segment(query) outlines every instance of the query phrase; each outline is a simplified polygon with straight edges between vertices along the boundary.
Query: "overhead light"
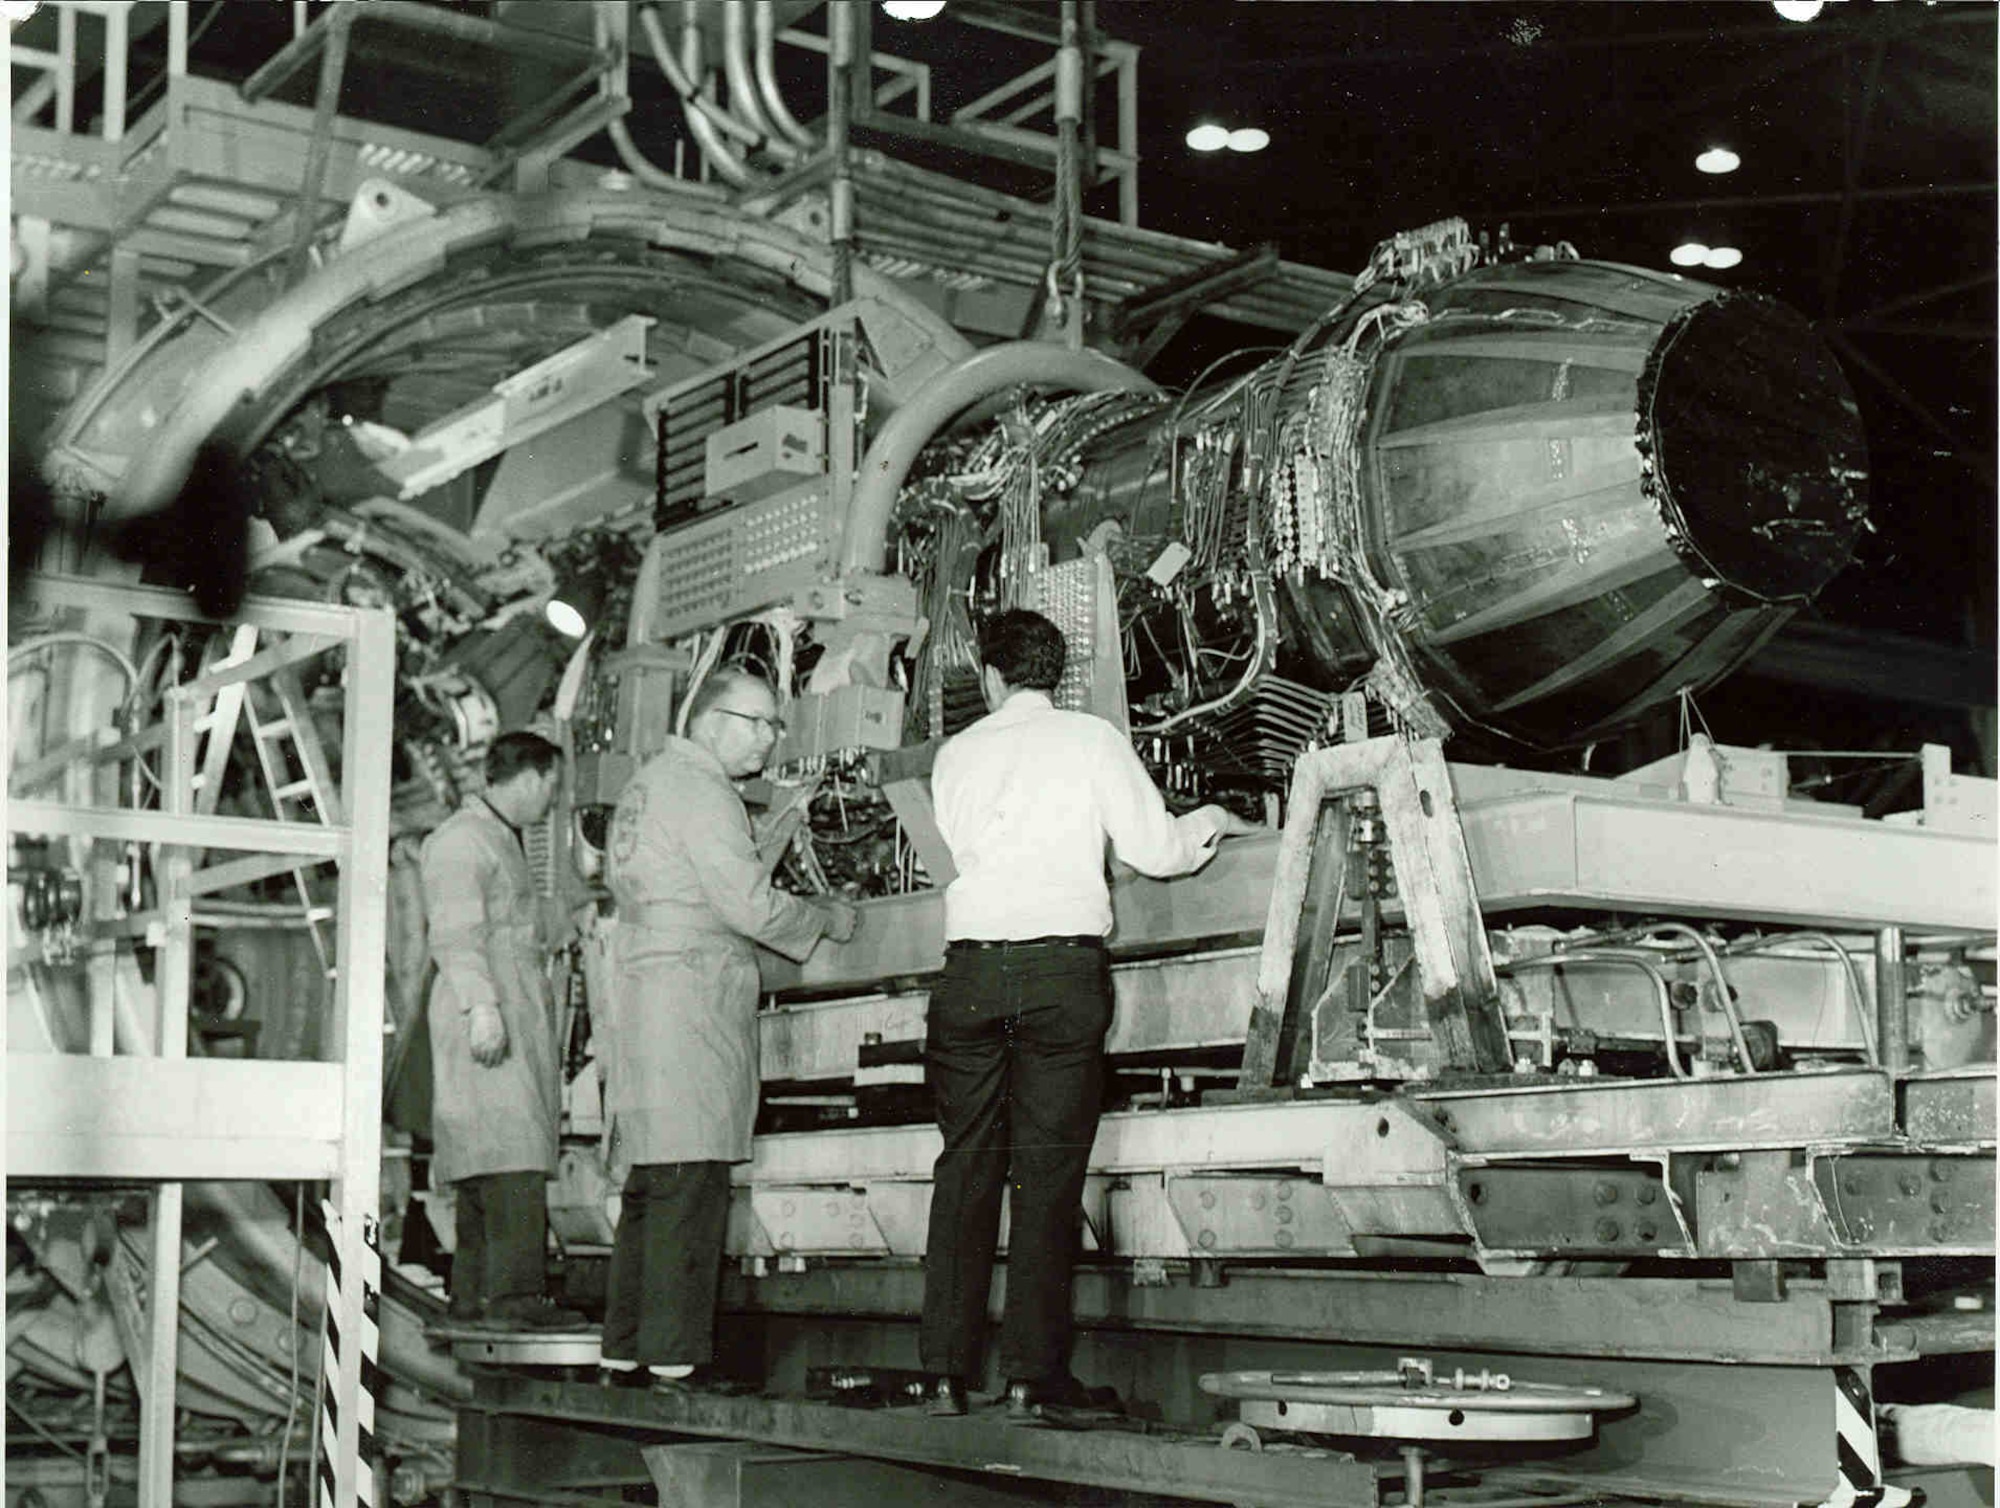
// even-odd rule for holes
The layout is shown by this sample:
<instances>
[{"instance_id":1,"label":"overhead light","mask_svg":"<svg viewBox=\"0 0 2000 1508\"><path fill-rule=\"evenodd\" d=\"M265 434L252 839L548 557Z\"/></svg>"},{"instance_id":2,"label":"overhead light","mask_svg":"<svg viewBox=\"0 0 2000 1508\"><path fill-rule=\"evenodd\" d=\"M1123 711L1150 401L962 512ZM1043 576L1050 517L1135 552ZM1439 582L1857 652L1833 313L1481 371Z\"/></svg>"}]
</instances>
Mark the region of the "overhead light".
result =
<instances>
[{"instance_id":1,"label":"overhead light","mask_svg":"<svg viewBox=\"0 0 2000 1508\"><path fill-rule=\"evenodd\" d=\"M1773 0L1773 8L1779 16L1788 21L1800 23L1810 22L1820 14L1824 7L1824 0Z\"/></svg>"},{"instance_id":2,"label":"overhead light","mask_svg":"<svg viewBox=\"0 0 2000 1508\"><path fill-rule=\"evenodd\" d=\"M1709 253L1709 248L1702 243L1689 241L1676 246L1669 255L1674 265L1682 267L1703 266Z\"/></svg>"},{"instance_id":3,"label":"overhead light","mask_svg":"<svg viewBox=\"0 0 2000 1508\"><path fill-rule=\"evenodd\" d=\"M544 613L549 625L567 638L581 639L587 631L588 624L584 615L577 607L559 598L552 598L545 606Z\"/></svg>"},{"instance_id":4,"label":"overhead light","mask_svg":"<svg viewBox=\"0 0 2000 1508\"><path fill-rule=\"evenodd\" d=\"M883 0L882 10L894 20L915 22L930 20L941 14L945 7L945 0Z\"/></svg>"},{"instance_id":5,"label":"overhead light","mask_svg":"<svg viewBox=\"0 0 2000 1508\"><path fill-rule=\"evenodd\" d=\"M1225 127L1212 123L1205 123L1192 128L1186 135L1185 140L1188 147L1197 152L1212 153L1223 149L1231 144L1232 133Z\"/></svg>"},{"instance_id":6,"label":"overhead light","mask_svg":"<svg viewBox=\"0 0 2000 1508\"><path fill-rule=\"evenodd\" d=\"M1741 166L1741 159L1736 152L1721 146L1712 146L1698 155L1695 161L1696 168L1704 174L1719 175L1733 172Z\"/></svg>"},{"instance_id":7,"label":"overhead light","mask_svg":"<svg viewBox=\"0 0 2000 1508\"><path fill-rule=\"evenodd\" d=\"M1226 145L1230 150L1241 153L1252 153L1262 150L1269 145L1270 139L1269 133L1262 128L1246 127L1227 132Z\"/></svg>"},{"instance_id":8,"label":"overhead light","mask_svg":"<svg viewBox=\"0 0 2000 1508\"><path fill-rule=\"evenodd\" d=\"M1701 265L1709 269L1724 270L1738 266L1744 258L1741 249L1731 246L1708 247L1701 259Z\"/></svg>"}]
</instances>

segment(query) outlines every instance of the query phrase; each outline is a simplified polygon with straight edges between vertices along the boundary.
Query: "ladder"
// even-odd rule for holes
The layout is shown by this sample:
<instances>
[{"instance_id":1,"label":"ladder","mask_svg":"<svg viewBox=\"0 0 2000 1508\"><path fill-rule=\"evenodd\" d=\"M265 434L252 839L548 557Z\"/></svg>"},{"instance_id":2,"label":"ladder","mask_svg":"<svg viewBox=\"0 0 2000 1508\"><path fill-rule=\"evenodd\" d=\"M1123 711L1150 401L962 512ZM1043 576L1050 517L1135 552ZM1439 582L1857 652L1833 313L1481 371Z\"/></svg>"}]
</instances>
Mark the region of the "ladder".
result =
<instances>
[{"instance_id":1,"label":"ladder","mask_svg":"<svg viewBox=\"0 0 2000 1508\"><path fill-rule=\"evenodd\" d=\"M273 671L266 680L243 682L248 727L274 818L281 821L316 821L330 826L340 824L339 795L296 667L286 666ZM312 865L302 864L291 871L306 926L324 976L333 978L335 970L335 941L330 931L335 899Z\"/></svg>"}]
</instances>

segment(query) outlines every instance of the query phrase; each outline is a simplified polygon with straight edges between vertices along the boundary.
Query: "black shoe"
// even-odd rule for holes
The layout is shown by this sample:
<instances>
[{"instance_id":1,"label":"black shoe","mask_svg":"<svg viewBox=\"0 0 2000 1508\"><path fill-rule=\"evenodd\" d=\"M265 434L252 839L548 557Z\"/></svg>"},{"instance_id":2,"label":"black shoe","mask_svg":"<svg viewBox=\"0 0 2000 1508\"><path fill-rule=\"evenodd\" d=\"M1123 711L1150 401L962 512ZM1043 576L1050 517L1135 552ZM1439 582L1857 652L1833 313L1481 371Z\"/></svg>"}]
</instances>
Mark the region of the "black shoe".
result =
<instances>
[{"instance_id":1,"label":"black shoe","mask_svg":"<svg viewBox=\"0 0 2000 1508\"><path fill-rule=\"evenodd\" d=\"M935 1382L925 1404L927 1417L936 1418L964 1417L968 1412L967 1390L961 1378L941 1376Z\"/></svg>"},{"instance_id":2,"label":"black shoe","mask_svg":"<svg viewBox=\"0 0 2000 1508\"><path fill-rule=\"evenodd\" d=\"M506 1297L489 1303L481 1323L482 1328L504 1331L577 1331L591 1329L590 1322L582 1313L559 1306L544 1295Z\"/></svg>"},{"instance_id":3,"label":"black shoe","mask_svg":"<svg viewBox=\"0 0 2000 1508\"><path fill-rule=\"evenodd\" d=\"M739 1396L756 1392L757 1385L725 1375L712 1364L700 1364L684 1377L666 1377L651 1373L651 1385L654 1392L672 1395L706 1394L728 1396Z\"/></svg>"},{"instance_id":4,"label":"black shoe","mask_svg":"<svg viewBox=\"0 0 2000 1508\"><path fill-rule=\"evenodd\" d=\"M1122 1409L1115 1390L1107 1388L1091 1389L1066 1373L1056 1378L1040 1380L1014 1379L1009 1381L1006 1392L1007 1417L1010 1423L1041 1423L1063 1427L1084 1427L1121 1416Z\"/></svg>"},{"instance_id":5,"label":"black shoe","mask_svg":"<svg viewBox=\"0 0 2000 1508\"><path fill-rule=\"evenodd\" d=\"M483 1311L476 1306L453 1306L444 1314L428 1320L424 1327L426 1336L450 1338L454 1333L479 1326L483 1319Z\"/></svg>"}]
</instances>

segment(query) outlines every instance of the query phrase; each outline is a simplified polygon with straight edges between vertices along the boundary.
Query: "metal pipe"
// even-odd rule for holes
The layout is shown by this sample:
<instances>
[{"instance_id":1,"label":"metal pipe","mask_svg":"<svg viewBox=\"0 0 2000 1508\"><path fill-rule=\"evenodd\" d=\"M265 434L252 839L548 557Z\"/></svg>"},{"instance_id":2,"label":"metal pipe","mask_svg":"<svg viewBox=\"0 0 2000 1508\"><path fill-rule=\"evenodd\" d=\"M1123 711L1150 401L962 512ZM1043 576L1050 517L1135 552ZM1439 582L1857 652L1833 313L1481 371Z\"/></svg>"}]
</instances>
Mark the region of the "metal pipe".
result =
<instances>
[{"instance_id":1,"label":"metal pipe","mask_svg":"<svg viewBox=\"0 0 2000 1508\"><path fill-rule=\"evenodd\" d=\"M680 107L688 119L688 128L702 149L702 154L727 181L743 189L751 185L750 171L722 139L722 111L710 116L708 102L692 85L702 74L702 29L696 22L691 5L683 13L680 31L680 68L676 70L657 16L648 10L638 11L638 21L652 49L652 55L680 97Z\"/></svg>"},{"instance_id":2,"label":"metal pipe","mask_svg":"<svg viewBox=\"0 0 2000 1508\"><path fill-rule=\"evenodd\" d=\"M1837 955L1845 970L1854 1004L1855 1015L1867 1059L1872 1066L1881 1066L1869 999L1850 951L1830 933L1818 931L1804 931L1787 934L1768 934L1758 938L1741 939L1729 945L1725 951L1732 955L1750 954L1778 944L1793 942L1805 943L1820 942Z\"/></svg>"},{"instance_id":3,"label":"metal pipe","mask_svg":"<svg viewBox=\"0 0 2000 1508\"><path fill-rule=\"evenodd\" d=\"M855 47L853 14L847 5L829 6L829 69L828 150L833 172L830 195L833 284L829 299L835 306L851 298L855 192L851 168L851 132L853 73Z\"/></svg>"},{"instance_id":4,"label":"metal pipe","mask_svg":"<svg viewBox=\"0 0 2000 1508\"><path fill-rule=\"evenodd\" d=\"M723 71L729 87L728 111L753 127L760 138L770 138L777 132L766 115L750 64L748 32L748 0L721 0L723 15Z\"/></svg>"},{"instance_id":5,"label":"metal pipe","mask_svg":"<svg viewBox=\"0 0 2000 1508\"><path fill-rule=\"evenodd\" d=\"M1622 964L1637 967L1647 974L1654 984L1661 1017L1667 1063L1674 1078L1684 1080L1691 1077L1679 1060L1678 1033L1673 1017L1670 986L1655 961L1642 952L1580 951L1569 953L1555 953L1495 963L1495 974L1510 973L1520 968L1557 967L1573 963L1595 963Z\"/></svg>"},{"instance_id":6,"label":"metal pipe","mask_svg":"<svg viewBox=\"0 0 2000 1508\"><path fill-rule=\"evenodd\" d=\"M785 102L777 76L775 60L776 26L775 0L756 0L753 14L754 60L755 81L767 116L780 134L802 148L810 150L817 147L817 140L792 114Z\"/></svg>"},{"instance_id":7,"label":"metal pipe","mask_svg":"<svg viewBox=\"0 0 2000 1508\"><path fill-rule=\"evenodd\" d=\"M1875 945L1877 1031L1880 1065L1892 1073L1906 1071L1910 1065L1909 1023L1904 933L1900 926L1885 926L1877 932Z\"/></svg>"},{"instance_id":8,"label":"metal pipe","mask_svg":"<svg viewBox=\"0 0 2000 1508\"><path fill-rule=\"evenodd\" d=\"M607 134L622 164L643 186L657 190L721 200L728 198L728 192L716 186L681 178L661 168L643 155L632 140L622 119L613 119L606 127Z\"/></svg>"},{"instance_id":9,"label":"metal pipe","mask_svg":"<svg viewBox=\"0 0 2000 1508\"><path fill-rule=\"evenodd\" d=\"M1729 1027L1733 1046L1745 1074L1755 1076L1758 1072L1751 1059L1731 990L1719 956L1710 940L1696 928L1680 922L1656 922L1599 936L1589 941L1610 944L1668 934L1687 937L1700 952L1713 978L1718 996L1718 1005Z\"/></svg>"},{"instance_id":10,"label":"metal pipe","mask_svg":"<svg viewBox=\"0 0 2000 1508\"><path fill-rule=\"evenodd\" d=\"M330 156L332 129L346 62L350 25L355 11L353 6L337 6L323 23L328 29L321 59L308 156L299 195L286 275L287 286L296 285L305 274L313 234L317 226L319 201Z\"/></svg>"},{"instance_id":11,"label":"metal pipe","mask_svg":"<svg viewBox=\"0 0 2000 1508\"><path fill-rule=\"evenodd\" d=\"M681 101L691 128L707 150L706 135L717 133L733 135L750 147L760 143L762 137L703 95L699 84L702 77L701 32L692 7L684 8L680 55L676 56L654 11L649 7L638 10L640 24L658 66Z\"/></svg>"},{"instance_id":12,"label":"metal pipe","mask_svg":"<svg viewBox=\"0 0 2000 1508\"><path fill-rule=\"evenodd\" d=\"M991 346L961 361L900 408L884 423L863 458L842 548L841 572L880 573L885 559L888 527L901 486L919 453L960 410L990 394L1018 385L1032 385L1078 392L1101 391L1158 392L1158 384L1128 366L1088 349L1074 351L1044 342L1020 341Z\"/></svg>"}]
</instances>

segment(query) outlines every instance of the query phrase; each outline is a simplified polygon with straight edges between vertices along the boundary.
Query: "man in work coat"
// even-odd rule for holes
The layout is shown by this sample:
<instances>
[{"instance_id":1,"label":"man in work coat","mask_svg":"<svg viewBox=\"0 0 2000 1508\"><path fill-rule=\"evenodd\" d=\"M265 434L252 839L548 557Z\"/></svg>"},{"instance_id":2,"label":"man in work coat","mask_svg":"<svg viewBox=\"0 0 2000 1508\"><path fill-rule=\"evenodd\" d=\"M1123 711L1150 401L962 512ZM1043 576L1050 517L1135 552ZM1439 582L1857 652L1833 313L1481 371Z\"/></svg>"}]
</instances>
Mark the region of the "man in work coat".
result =
<instances>
[{"instance_id":1,"label":"man in work coat","mask_svg":"<svg viewBox=\"0 0 2000 1508\"><path fill-rule=\"evenodd\" d=\"M609 1381L629 1379L671 1389L702 1386L713 1354L713 1315L729 1200L729 1164L749 1160L760 1087L756 1009L761 989L753 942L802 960L822 936L851 937L856 913L844 903L807 901L772 887L734 781L760 772L782 730L774 694L764 680L727 667L711 674L692 694L685 738L673 738L633 779L619 801L609 838L608 879L618 905L618 941L609 1020L599 1019L616 1161L629 1163L612 1261L601 1350Z\"/></svg>"},{"instance_id":2,"label":"man in work coat","mask_svg":"<svg viewBox=\"0 0 2000 1508\"><path fill-rule=\"evenodd\" d=\"M560 753L556 745L532 733L512 732L495 739L485 758L486 788L434 831L423 844L421 869L430 951L437 970L428 1009L433 1065L433 1181L455 1187L457 1237L450 1286L450 1319L500 1328L557 1328L583 1324L583 1315L554 1307L545 1295L546 1181L556 1170L560 1089L555 1012L544 968L545 919L521 840L521 829L545 817L558 786Z\"/></svg>"}]
</instances>

